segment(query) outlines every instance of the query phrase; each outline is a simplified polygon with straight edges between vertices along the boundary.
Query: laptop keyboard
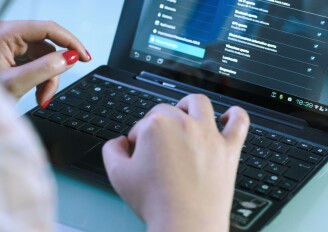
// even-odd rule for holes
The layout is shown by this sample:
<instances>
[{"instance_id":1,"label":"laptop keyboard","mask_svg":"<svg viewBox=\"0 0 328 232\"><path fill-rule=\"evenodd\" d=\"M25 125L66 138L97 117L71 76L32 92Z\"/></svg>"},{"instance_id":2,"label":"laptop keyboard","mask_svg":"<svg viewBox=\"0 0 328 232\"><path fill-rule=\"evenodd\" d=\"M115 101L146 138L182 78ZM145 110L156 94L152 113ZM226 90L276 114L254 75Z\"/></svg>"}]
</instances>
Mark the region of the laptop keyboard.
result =
<instances>
[{"instance_id":1,"label":"laptop keyboard","mask_svg":"<svg viewBox=\"0 0 328 232\"><path fill-rule=\"evenodd\" d=\"M120 135L127 135L130 129L155 105L161 103L167 103L175 106L177 102L176 100L161 96L154 93L149 93L91 76L83 79L63 93L59 95L52 101L47 109L37 109L31 114L49 120L60 125L72 128L104 140L107 140ZM286 199L291 192L296 190L301 186L302 182L315 167L323 161L328 152L326 149L318 145L299 140L252 125L251 127L241 154L236 183L236 188L251 193L280 201ZM221 130L223 128L218 122L218 126Z\"/></svg>"}]
</instances>

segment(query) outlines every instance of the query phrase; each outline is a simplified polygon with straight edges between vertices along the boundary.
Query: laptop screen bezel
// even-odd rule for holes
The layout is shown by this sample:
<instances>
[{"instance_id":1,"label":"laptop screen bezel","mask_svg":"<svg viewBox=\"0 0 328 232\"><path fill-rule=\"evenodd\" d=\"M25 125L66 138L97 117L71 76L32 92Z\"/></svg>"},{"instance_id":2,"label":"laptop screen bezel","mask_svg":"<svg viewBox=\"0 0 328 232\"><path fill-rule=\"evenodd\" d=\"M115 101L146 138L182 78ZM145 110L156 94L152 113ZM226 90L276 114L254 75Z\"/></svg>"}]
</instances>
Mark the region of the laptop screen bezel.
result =
<instances>
[{"instance_id":1,"label":"laptop screen bezel","mask_svg":"<svg viewBox=\"0 0 328 232\"><path fill-rule=\"evenodd\" d=\"M201 74L211 76L215 75L219 81L214 82L199 78L196 73L199 73L199 70L182 64L180 65L187 71L183 73L174 71L170 69L135 59L130 57L131 52L143 6L144 0L126 0L124 4L108 62L108 66L131 72L137 75L143 71L154 73L185 84L190 84L197 87L220 94L221 94L263 107L267 108L304 119L311 125L315 127L323 128L322 123L328 123L328 118L324 115L299 107L272 99L268 93L268 89L251 84L243 82L217 74L210 73L210 72L201 70ZM245 89L252 90L250 91L242 91Z\"/></svg>"}]
</instances>

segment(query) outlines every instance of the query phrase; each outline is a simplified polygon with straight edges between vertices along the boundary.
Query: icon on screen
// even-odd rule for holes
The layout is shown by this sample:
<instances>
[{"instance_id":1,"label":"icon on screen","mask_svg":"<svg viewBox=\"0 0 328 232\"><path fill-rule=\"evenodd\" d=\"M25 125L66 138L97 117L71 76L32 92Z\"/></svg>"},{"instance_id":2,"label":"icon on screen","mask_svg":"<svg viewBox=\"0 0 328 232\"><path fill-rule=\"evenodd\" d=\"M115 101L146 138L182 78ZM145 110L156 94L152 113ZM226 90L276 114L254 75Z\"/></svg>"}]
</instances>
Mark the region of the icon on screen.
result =
<instances>
[{"instance_id":1,"label":"icon on screen","mask_svg":"<svg viewBox=\"0 0 328 232\"><path fill-rule=\"evenodd\" d=\"M165 59L160 58L157 60L157 64L163 64L164 60Z\"/></svg>"},{"instance_id":2,"label":"icon on screen","mask_svg":"<svg viewBox=\"0 0 328 232\"><path fill-rule=\"evenodd\" d=\"M149 55L146 56L146 61L149 61L147 62L151 61L152 57Z\"/></svg>"},{"instance_id":3,"label":"icon on screen","mask_svg":"<svg viewBox=\"0 0 328 232\"><path fill-rule=\"evenodd\" d=\"M139 52L134 52L134 56L135 58L139 58L140 56Z\"/></svg>"}]
</instances>

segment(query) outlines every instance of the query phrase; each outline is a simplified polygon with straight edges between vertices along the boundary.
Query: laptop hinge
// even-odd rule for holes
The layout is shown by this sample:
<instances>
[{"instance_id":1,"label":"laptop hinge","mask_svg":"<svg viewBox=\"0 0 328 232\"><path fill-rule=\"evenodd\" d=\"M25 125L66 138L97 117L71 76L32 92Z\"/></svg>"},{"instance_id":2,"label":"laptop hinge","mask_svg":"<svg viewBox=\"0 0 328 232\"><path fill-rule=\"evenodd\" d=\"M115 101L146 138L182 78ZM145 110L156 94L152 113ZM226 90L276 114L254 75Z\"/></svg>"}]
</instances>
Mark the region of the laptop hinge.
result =
<instances>
[{"instance_id":1,"label":"laptop hinge","mask_svg":"<svg viewBox=\"0 0 328 232\"><path fill-rule=\"evenodd\" d=\"M229 107L234 105L238 105L246 109L250 115L264 119L268 119L274 122L286 125L298 129L302 129L308 125L308 124L305 120L285 114L269 109L236 99L229 97L213 92L209 91L186 84L172 80L162 76L143 71L143 72L136 76L136 79L151 84L172 90L173 91L188 95L194 93L201 93L207 95L211 99L213 103L226 107Z\"/></svg>"}]
</instances>

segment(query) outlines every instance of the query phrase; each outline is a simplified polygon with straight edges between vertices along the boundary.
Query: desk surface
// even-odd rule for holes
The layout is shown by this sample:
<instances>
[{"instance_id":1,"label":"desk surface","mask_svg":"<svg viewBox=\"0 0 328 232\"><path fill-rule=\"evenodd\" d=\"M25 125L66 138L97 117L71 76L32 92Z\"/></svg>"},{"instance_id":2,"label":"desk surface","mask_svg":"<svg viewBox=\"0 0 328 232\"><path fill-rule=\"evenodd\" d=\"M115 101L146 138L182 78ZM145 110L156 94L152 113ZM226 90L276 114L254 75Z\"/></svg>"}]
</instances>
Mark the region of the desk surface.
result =
<instances>
[{"instance_id":1,"label":"desk surface","mask_svg":"<svg viewBox=\"0 0 328 232\"><path fill-rule=\"evenodd\" d=\"M14 0L2 18L6 20L29 19L42 19L55 21L72 31L86 46L93 57L93 61L88 64L78 64L62 76L60 88L63 88L98 66L102 64L106 64L113 40L114 35L122 6L123 0L95 0L91 1L85 0L73 0L44 1L38 0ZM58 185L58 231L74 232L79 231L118 231L122 232L135 231L145 231L144 225L118 196L106 189L89 182L60 172L55 170L55 175ZM280 231L327 231L328 225L328 164L283 210L263 231L267 232ZM22 114L36 105L33 90L20 100L16 109Z\"/></svg>"}]
</instances>

